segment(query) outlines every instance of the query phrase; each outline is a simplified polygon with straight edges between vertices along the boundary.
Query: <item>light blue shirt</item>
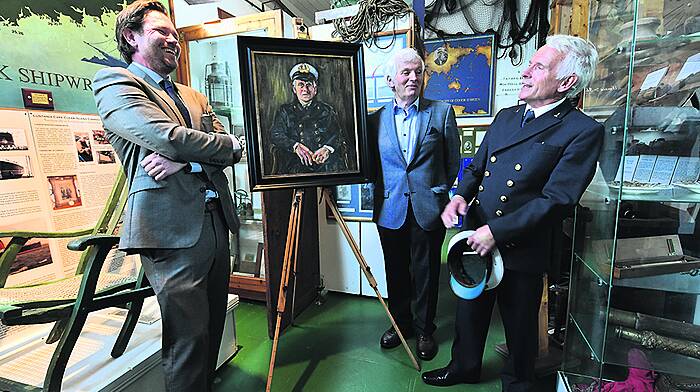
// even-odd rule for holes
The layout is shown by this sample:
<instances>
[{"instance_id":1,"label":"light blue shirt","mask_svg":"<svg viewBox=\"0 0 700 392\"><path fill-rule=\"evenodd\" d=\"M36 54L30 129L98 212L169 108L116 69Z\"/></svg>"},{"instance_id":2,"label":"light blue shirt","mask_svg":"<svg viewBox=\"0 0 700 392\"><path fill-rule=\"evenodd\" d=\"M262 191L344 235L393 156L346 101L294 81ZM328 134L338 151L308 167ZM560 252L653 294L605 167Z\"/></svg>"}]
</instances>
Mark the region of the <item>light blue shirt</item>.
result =
<instances>
[{"instance_id":1,"label":"light blue shirt","mask_svg":"<svg viewBox=\"0 0 700 392\"><path fill-rule=\"evenodd\" d=\"M414 102L409 105L406 110L398 105L394 99L394 118L397 135L402 154L406 162L410 162L414 152L417 138L417 132L416 127L417 123L419 99L417 98Z\"/></svg>"},{"instance_id":2,"label":"light blue shirt","mask_svg":"<svg viewBox=\"0 0 700 392\"><path fill-rule=\"evenodd\" d=\"M163 77L154 71L144 65L141 64L133 60L132 64L136 66L140 69L156 82L159 86L164 79ZM169 80L169 75L168 78Z\"/></svg>"}]
</instances>

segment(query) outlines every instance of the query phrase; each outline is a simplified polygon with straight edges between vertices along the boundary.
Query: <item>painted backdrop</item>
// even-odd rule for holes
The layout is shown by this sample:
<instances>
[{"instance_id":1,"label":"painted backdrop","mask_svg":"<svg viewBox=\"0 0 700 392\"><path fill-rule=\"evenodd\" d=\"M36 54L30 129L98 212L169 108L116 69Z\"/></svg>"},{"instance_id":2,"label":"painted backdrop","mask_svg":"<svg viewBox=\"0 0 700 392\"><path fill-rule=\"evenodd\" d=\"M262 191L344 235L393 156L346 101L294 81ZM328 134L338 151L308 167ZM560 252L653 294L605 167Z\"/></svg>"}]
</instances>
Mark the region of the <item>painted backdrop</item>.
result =
<instances>
[{"instance_id":1,"label":"painted backdrop","mask_svg":"<svg viewBox=\"0 0 700 392\"><path fill-rule=\"evenodd\" d=\"M130 0L12 0L1 0L0 5L0 107L23 108L21 88L52 91L56 111L96 113L91 86L91 81L98 68L107 65L125 65L120 59L114 39L114 24L118 13ZM167 0L162 1L167 7Z\"/></svg>"}]
</instances>

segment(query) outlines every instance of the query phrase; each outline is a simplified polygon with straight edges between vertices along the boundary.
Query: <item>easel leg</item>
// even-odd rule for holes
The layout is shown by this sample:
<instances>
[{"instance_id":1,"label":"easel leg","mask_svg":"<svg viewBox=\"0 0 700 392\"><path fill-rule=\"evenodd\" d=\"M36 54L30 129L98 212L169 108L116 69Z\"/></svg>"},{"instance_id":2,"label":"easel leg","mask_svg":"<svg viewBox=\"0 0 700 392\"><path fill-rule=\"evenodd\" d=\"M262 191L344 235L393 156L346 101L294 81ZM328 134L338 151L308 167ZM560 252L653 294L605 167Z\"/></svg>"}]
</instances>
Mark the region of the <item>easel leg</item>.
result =
<instances>
[{"instance_id":1,"label":"easel leg","mask_svg":"<svg viewBox=\"0 0 700 392\"><path fill-rule=\"evenodd\" d=\"M294 274L290 267L296 270L296 263L298 251L299 231L301 219L302 208L303 190L295 190L292 200L289 223L285 246L282 273L280 279L280 286L277 305L277 314L275 330L266 387L266 391L270 392L277 350L278 346L282 319L286 306L286 295L288 291L288 286L290 274Z\"/></svg>"},{"instance_id":2,"label":"easel leg","mask_svg":"<svg viewBox=\"0 0 700 392\"><path fill-rule=\"evenodd\" d=\"M403 335L390 312L379 290L375 279L360 250L348 228L346 223L332 197L329 189L324 189L322 196L329 207L339 225L355 256L370 285L373 289L378 299L385 310L390 321L397 333L401 342L416 369L420 372L421 368L407 344Z\"/></svg>"}]
</instances>

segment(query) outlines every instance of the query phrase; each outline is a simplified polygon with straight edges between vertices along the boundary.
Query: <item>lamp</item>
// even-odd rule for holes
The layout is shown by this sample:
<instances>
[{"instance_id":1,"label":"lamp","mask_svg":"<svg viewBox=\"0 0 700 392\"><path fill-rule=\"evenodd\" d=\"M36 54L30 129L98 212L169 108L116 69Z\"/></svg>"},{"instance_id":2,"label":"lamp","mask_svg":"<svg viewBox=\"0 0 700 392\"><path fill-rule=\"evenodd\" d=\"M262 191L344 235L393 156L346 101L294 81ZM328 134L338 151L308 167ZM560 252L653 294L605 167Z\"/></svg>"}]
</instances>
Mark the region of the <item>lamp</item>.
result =
<instances>
[{"instance_id":1,"label":"lamp","mask_svg":"<svg viewBox=\"0 0 700 392\"><path fill-rule=\"evenodd\" d=\"M228 62L217 62L215 61L205 66L205 91L208 99L212 107L227 107L231 106L232 86Z\"/></svg>"}]
</instances>

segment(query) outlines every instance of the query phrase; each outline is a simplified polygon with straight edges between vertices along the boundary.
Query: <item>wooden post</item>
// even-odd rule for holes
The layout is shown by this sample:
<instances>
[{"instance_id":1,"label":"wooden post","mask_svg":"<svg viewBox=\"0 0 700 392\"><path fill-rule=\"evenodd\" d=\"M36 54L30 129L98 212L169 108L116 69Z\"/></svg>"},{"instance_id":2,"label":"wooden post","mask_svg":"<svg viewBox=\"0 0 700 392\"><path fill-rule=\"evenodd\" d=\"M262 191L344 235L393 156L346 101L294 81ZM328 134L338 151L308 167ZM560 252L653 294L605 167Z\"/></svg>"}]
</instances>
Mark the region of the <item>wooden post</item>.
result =
<instances>
[{"instance_id":1,"label":"wooden post","mask_svg":"<svg viewBox=\"0 0 700 392\"><path fill-rule=\"evenodd\" d=\"M549 351L548 319L548 278L545 273L542 278L543 280L543 284L542 297L539 311L538 322L538 356L541 357L548 355Z\"/></svg>"}]
</instances>

